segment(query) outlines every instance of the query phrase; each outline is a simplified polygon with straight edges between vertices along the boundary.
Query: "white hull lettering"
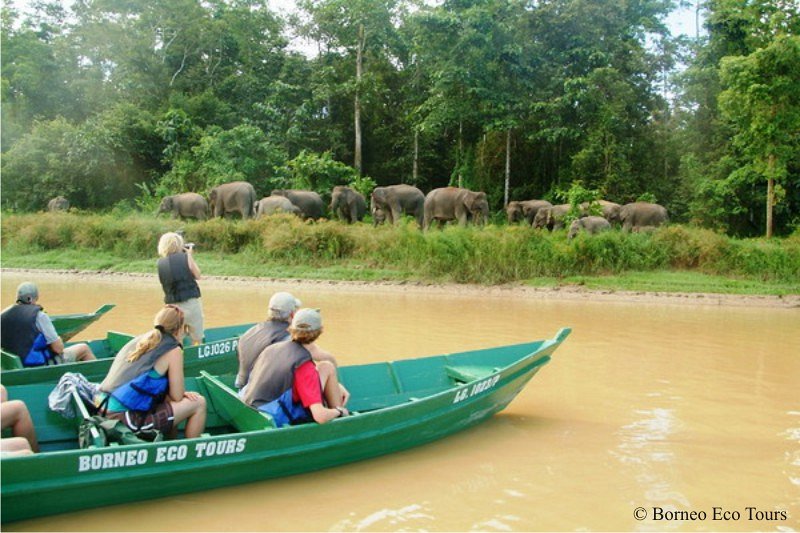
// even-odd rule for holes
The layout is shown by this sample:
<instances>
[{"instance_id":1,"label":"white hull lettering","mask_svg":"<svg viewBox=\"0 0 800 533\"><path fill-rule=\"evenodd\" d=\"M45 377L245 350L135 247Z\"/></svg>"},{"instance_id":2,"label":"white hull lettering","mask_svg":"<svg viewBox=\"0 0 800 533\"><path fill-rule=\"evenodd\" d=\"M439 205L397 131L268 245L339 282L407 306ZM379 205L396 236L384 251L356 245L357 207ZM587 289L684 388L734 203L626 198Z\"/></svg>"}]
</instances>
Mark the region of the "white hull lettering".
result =
<instances>
[{"instance_id":1,"label":"white hull lettering","mask_svg":"<svg viewBox=\"0 0 800 533\"><path fill-rule=\"evenodd\" d=\"M454 397L453 403L457 403L462 401L477 394L479 394L495 386L499 380L500 376L499 374L492 377L476 383L470 387L466 387L457 391Z\"/></svg>"},{"instance_id":2,"label":"white hull lettering","mask_svg":"<svg viewBox=\"0 0 800 533\"><path fill-rule=\"evenodd\" d=\"M79 456L79 472L94 470L101 470L142 465L146 463L148 458L148 450L124 450L122 451L108 452L92 455Z\"/></svg>"},{"instance_id":3,"label":"white hull lettering","mask_svg":"<svg viewBox=\"0 0 800 533\"><path fill-rule=\"evenodd\" d=\"M155 463L157 463L177 461L185 459L188 453L188 446L184 444L182 445L157 448Z\"/></svg>"},{"instance_id":4,"label":"white hull lettering","mask_svg":"<svg viewBox=\"0 0 800 533\"><path fill-rule=\"evenodd\" d=\"M108 452L100 452L78 456L78 472L83 472L139 466L150 464L166 463L191 459L203 459L242 453L246 447L247 438L232 438L215 441L205 441L196 443L192 449L189 444L169 444L157 447L150 462L149 449L133 449ZM192 450L194 455L189 457L189 450Z\"/></svg>"},{"instance_id":5,"label":"white hull lettering","mask_svg":"<svg viewBox=\"0 0 800 533\"><path fill-rule=\"evenodd\" d=\"M247 439L231 439L220 441L200 442L195 447L195 453L198 458L204 457L233 454L243 452L245 445Z\"/></svg>"}]
</instances>

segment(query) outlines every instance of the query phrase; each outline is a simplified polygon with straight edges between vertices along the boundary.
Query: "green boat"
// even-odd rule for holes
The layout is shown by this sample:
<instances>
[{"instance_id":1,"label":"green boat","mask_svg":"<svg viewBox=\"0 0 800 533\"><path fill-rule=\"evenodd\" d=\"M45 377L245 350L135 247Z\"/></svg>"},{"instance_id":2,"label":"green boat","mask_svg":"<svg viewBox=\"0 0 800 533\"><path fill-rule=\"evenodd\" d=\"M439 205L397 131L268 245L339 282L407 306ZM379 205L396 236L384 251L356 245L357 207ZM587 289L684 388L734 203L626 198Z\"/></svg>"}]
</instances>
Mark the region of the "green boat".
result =
<instances>
[{"instance_id":1,"label":"green boat","mask_svg":"<svg viewBox=\"0 0 800 533\"><path fill-rule=\"evenodd\" d=\"M92 313L84 313L57 315L51 315L50 317L56 331L64 342L69 340L96 321L103 315L115 307L115 304L105 304Z\"/></svg>"},{"instance_id":2,"label":"green boat","mask_svg":"<svg viewBox=\"0 0 800 533\"><path fill-rule=\"evenodd\" d=\"M76 429L80 419L68 420L47 409L47 399L52 383L10 387L8 396L26 401L32 413L42 452L36 455L3 459L1 484L2 522L8 522L87 508L131 502L291 475L331 467L401 450L436 440L484 421L508 405L572 331L564 327L553 339L465 352L339 368L340 378L352 393L348 406L354 415L324 424L307 424L276 429L270 418L241 402L232 387L234 375L214 376L204 372L198 378L187 378L187 387L206 396L208 409L206 434L199 438L145 444L77 449Z\"/></svg>"},{"instance_id":3,"label":"green boat","mask_svg":"<svg viewBox=\"0 0 800 533\"><path fill-rule=\"evenodd\" d=\"M0 353L0 359L2 366L0 377L4 386L57 382L60 376L67 372L77 372L82 374L90 381L99 382L105 377L117 352L135 336L112 331L103 339L85 341L91 348L98 360L37 367L23 367L19 357L4 351ZM236 352L239 337L254 324L246 324L204 329L204 343L196 346L187 346L184 351L184 368L187 376L198 376L201 369L213 373L222 373L235 372L238 364Z\"/></svg>"}]
</instances>

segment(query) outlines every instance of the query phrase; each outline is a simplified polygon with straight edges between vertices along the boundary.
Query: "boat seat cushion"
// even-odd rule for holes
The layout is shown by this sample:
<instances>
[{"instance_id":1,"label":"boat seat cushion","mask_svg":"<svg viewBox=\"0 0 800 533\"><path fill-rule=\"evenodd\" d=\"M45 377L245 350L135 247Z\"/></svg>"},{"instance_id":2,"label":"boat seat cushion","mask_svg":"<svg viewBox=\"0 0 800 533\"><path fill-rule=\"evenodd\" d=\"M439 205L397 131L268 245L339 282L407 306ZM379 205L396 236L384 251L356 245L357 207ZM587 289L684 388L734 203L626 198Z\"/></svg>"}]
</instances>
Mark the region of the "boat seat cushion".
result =
<instances>
[{"instance_id":1,"label":"boat seat cushion","mask_svg":"<svg viewBox=\"0 0 800 533\"><path fill-rule=\"evenodd\" d=\"M244 432L276 428L275 423L269 415L251 407L241 400L236 392L217 378L204 371L200 371L201 377L197 379L202 382L208 394L208 399L218 415L239 431Z\"/></svg>"}]
</instances>

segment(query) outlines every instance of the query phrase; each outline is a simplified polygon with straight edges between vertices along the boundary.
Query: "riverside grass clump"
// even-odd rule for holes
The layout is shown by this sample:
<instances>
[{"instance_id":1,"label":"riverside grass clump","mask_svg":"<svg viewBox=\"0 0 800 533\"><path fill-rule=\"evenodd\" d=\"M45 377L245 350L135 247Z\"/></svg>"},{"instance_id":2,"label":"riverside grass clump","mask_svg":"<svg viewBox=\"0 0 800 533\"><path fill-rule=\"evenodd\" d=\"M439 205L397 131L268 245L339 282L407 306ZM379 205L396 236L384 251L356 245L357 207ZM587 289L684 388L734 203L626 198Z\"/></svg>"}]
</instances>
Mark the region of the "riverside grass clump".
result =
<instances>
[{"instance_id":1,"label":"riverside grass clump","mask_svg":"<svg viewBox=\"0 0 800 533\"><path fill-rule=\"evenodd\" d=\"M667 270L694 271L705 274L731 276L768 281L800 283L800 234L784 239L734 239L708 230L678 225L667 226L650 233L624 233L614 230L593 236L581 235L569 242L564 231L551 233L520 225L454 226L422 232L411 219L394 226L373 226L363 223L349 225L336 221L305 222L289 214L253 220L230 220L184 221L138 214L92 214L72 213L5 214L2 218L2 244L4 252L17 256L51 250L77 250L80 256L103 252L119 258L119 265L155 258L158 239L166 231L184 230L187 241L196 242L206 264L246 264L251 276L265 275L271 267L362 269L397 274L397 278L464 283L497 284L546 277L592 276ZM206 274L216 274L204 267Z\"/></svg>"}]
</instances>

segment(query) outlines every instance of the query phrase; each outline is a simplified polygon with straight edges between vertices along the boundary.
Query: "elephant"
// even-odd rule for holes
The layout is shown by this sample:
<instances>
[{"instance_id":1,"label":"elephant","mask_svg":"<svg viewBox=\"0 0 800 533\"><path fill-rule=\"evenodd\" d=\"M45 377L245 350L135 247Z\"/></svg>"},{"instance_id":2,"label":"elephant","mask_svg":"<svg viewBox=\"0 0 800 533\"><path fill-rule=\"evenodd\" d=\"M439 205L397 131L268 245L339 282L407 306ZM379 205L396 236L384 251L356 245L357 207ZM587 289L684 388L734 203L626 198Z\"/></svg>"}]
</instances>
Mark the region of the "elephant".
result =
<instances>
[{"instance_id":1,"label":"elephant","mask_svg":"<svg viewBox=\"0 0 800 533\"><path fill-rule=\"evenodd\" d=\"M666 208L658 204L645 202L633 202L622 206L620 210L620 220L623 230L627 232L631 231L638 232L647 227L658 227L668 221L668 214Z\"/></svg>"},{"instance_id":2,"label":"elephant","mask_svg":"<svg viewBox=\"0 0 800 533\"><path fill-rule=\"evenodd\" d=\"M571 204L559 204L554 206L540 209L536 214L532 225L535 228L547 228L552 231L562 229L564 226L564 219L569 212L571 207Z\"/></svg>"},{"instance_id":3,"label":"elephant","mask_svg":"<svg viewBox=\"0 0 800 533\"><path fill-rule=\"evenodd\" d=\"M373 223L376 227L379 224L383 224L386 220L386 212L382 208L378 207L373 207L372 211Z\"/></svg>"},{"instance_id":4,"label":"elephant","mask_svg":"<svg viewBox=\"0 0 800 533\"><path fill-rule=\"evenodd\" d=\"M167 196L163 198L158 210L157 214L168 212L172 213L172 218L194 218L198 220L205 220L208 216L208 203L202 195L191 192Z\"/></svg>"},{"instance_id":5,"label":"elephant","mask_svg":"<svg viewBox=\"0 0 800 533\"><path fill-rule=\"evenodd\" d=\"M371 194L371 210L373 217L373 223L376 225L386 220L391 224L398 224L403 214L413 216L421 229L423 225L425 196L417 187L405 184L399 184L382 187L376 187Z\"/></svg>"},{"instance_id":6,"label":"elephant","mask_svg":"<svg viewBox=\"0 0 800 533\"><path fill-rule=\"evenodd\" d=\"M590 207L592 203L598 204L601 209L601 215L609 222L613 225L620 222L619 216L621 207L621 205L616 203L604 200L597 200L593 202L585 202L581 204L582 211L587 214L590 213Z\"/></svg>"},{"instance_id":7,"label":"elephant","mask_svg":"<svg viewBox=\"0 0 800 533\"><path fill-rule=\"evenodd\" d=\"M343 186L335 186L332 192L332 197L329 210L332 216L337 215L340 219L349 223L353 223L362 220L366 213L366 202L363 195L349 187Z\"/></svg>"},{"instance_id":8,"label":"elephant","mask_svg":"<svg viewBox=\"0 0 800 533\"><path fill-rule=\"evenodd\" d=\"M513 201L509 202L506 208L508 223L511 224L524 220L526 221L528 225L532 225L537 212L541 209L545 208L552 207L551 203L545 200L530 200L526 201Z\"/></svg>"},{"instance_id":9,"label":"elephant","mask_svg":"<svg viewBox=\"0 0 800 533\"><path fill-rule=\"evenodd\" d=\"M281 196L275 195L273 196L265 197L254 203L253 209L254 217L259 218L279 213L289 213L301 216L302 214L299 208L293 204L288 198Z\"/></svg>"},{"instance_id":10,"label":"elephant","mask_svg":"<svg viewBox=\"0 0 800 533\"><path fill-rule=\"evenodd\" d=\"M61 211L67 211L70 206L69 202L64 196L58 196L53 198L48 202L47 207L48 211L52 212Z\"/></svg>"},{"instance_id":11,"label":"elephant","mask_svg":"<svg viewBox=\"0 0 800 533\"><path fill-rule=\"evenodd\" d=\"M253 206L256 200L256 193L254 188L250 183L242 181L227 183L214 187L211 191L209 197L209 203L211 207L211 213L212 217L223 217L227 214L232 213L239 213L243 219L252 218L253 214Z\"/></svg>"},{"instance_id":12,"label":"elephant","mask_svg":"<svg viewBox=\"0 0 800 533\"><path fill-rule=\"evenodd\" d=\"M582 230L591 235L593 235L603 231L611 230L611 223L605 218L601 216L592 216L583 217L573 220L569 228L568 235L568 240L572 239Z\"/></svg>"},{"instance_id":13,"label":"elephant","mask_svg":"<svg viewBox=\"0 0 800 533\"><path fill-rule=\"evenodd\" d=\"M465 226L470 219L476 224L485 224L488 218L489 210L488 202L485 192L475 192L467 189L452 187L433 189L426 197L424 204L424 228L428 229L433 221L438 221L441 227L448 220L457 220L460 225Z\"/></svg>"},{"instance_id":14,"label":"elephant","mask_svg":"<svg viewBox=\"0 0 800 533\"><path fill-rule=\"evenodd\" d=\"M323 217L325 213L324 203L319 194L313 191L279 189L271 191L273 196L277 195L288 198L292 203L300 209L302 219L308 219L317 220Z\"/></svg>"}]
</instances>

